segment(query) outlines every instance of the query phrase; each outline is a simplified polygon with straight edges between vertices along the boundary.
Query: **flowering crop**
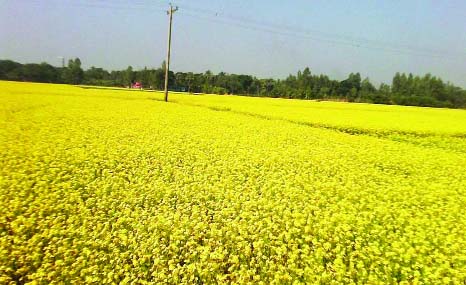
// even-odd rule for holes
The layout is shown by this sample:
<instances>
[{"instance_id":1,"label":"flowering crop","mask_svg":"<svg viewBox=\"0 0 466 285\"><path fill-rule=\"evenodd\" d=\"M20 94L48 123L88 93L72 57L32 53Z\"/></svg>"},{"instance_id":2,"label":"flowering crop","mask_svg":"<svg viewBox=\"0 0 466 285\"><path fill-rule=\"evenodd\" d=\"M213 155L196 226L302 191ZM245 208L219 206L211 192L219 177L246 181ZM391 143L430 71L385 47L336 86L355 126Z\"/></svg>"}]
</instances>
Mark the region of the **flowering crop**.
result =
<instances>
[{"instance_id":1,"label":"flowering crop","mask_svg":"<svg viewBox=\"0 0 466 285\"><path fill-rule=\"evenodd\" d=\"M0 82L0 174L0 284L80 284L194 284L199 283L272 284L392 284L464 284L466 275L466 111L325 102L310 102L224 96L193 96L172 94L168 104L159 93L92 89L58 85Z\"/></svg>"}]
</instances>

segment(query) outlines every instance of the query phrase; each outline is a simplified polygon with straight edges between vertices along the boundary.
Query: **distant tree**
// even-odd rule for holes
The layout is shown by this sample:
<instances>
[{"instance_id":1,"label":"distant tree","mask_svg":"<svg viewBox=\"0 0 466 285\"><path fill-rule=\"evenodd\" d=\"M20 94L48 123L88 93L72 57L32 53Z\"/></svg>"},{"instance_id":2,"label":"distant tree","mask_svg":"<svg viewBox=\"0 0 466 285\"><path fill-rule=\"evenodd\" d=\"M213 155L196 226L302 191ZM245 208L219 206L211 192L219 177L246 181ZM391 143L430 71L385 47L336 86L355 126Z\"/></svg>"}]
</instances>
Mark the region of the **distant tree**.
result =
<instances>
[{"instance_id":1,"label":"distant tree","mask_svg":"<svg viewBox=\"0 0 466 285\"><path fill-rule=\"evenodd\" d=\"M427 74L423 76L417 76L398 72L394 75L391 86L383 83L377 89L367 77L362 81L360 73L350 73L347 79L341 81L333 80L325 75L313 75L307 66L303 71L299 71L295 74L290 74L286 79L259 79L249 75L237 74L230 74L223 72L215 74L210 71L204 73L182 72L169 72L169 86L171 90L187 91L195 93L199 92L221 94L236 94L252 96L260 96L305 99L338 99L345 98L349 101L422 106L457 108L466 108L466 91L450 83L446 83L438 77ZM57 68L46 63L36 64L22 64L9 60L0 60L0 80L7 80L47 82L63 82L73 84L79 84L83 82L87 84L110 86L126 86L137 80L142 82L144 86L150 86L155 89L164 90L165 62L157 69L147 69L134 71L131 66L124 70L118 70L109 72L101 68L92 67L86 71L82 71L80 59L76 58L69 61L67 68Z\"/></svg>"},{"instance_id":2,"label":"distant tree","mask_svg":"<svg viewBox=\"0 0 466 285\"><path fill-rule=\"evenodd\" d=\"M6 74L4 79L10 80L25 81L38 82L51 83L55 83L60 81L60 73L58 69L46 63L39 64L27 64L15 66L17 67L13 69L10 68Z\"/></svg>"},{"instance_id":3,"label":"distant tree","mask_svg":"<svg viewBox=\"0 0 466 285\"><path fill-rule=\"evenodd\" d=\"M361 89L359 94L360 98L360 101L368 102L372 102L376 92L377 92L377 90L367 77L361 82Z\"/></svg>"},{"instance_id":4,"label":"distant tree","mask_svg":"<svg viewBox=\"0 0 466 285\"><path fill-rule=\"evenodd\" d=\"M392 80L391 91L395 94L396 94L400 93L401 87L401 76L399 72L397 72L394 76Z\"/></svg>"},{"instance_id":5,"label":"distant tree","mask_svg":"<svg viewBox=\"0 0 466 285\"><path fill-rule=\"evenodd\" d=\"M361 88L361 77L359 73L350 73L350 74L347 79L341 82L340 83L339 87L338 92L341 97L346 97L349 101L353 101L356 99Z\"/></svg>"},{"instance_id":6,"label":"distant tree","mask_svg":"<svg viewBox=\"0 0 466 285\"><path fill-rule=\"evenodd\" d=\"M97 68L93 66L91 68L85 71L84 72L84 83L86 84L93 85L97 85L110 86L115 85L115 83L111 78L111 76L109 72L101 68Z\"/></svg>"},{"instance_id":7,"label":"distant tree","mask_svg":"<svg viewBox=\"0 0 466 285\"><path fill-rule=\"evenodd\" d=\"M134 82L134 74L132 66L128 66L126 70L125 71L124 75L125 85L129 86L131 89L131 87Z\"/></svg>"},{"instance_id":8,"label":"distant tree","mask_svg":"<svg viewBox=\"0 0 466 285\"><path fill-rule=\"evenodd\" d=\"M391 102L391 91L390 86L384 83L382 83L379 88L379 89L371 98L373 102L373 103L380 104L390 104Z\"/></svg>"},{"instance_id":9,"label":"distant tree","mask_svg":"<svg viewBox=\"0 0 466 285\"><path fill-rule=\"evenodd\" d=\"M75 58L73 61L73 59L69 59L67 68L64 70L62 76L63 76L63 80L65 83L74 84L80 84L83 82L84 76L84 72L81 67L81 62L79 58Z\"/></svg>"},{"instance_id":10,"label":"distant tree","mask_svg":"<svg viewBox=\"0 0 466 285\"><path fill-rule=\"evenodd\" d=\"M213 73L209 70L208 70L204 73L205 81L204 83L210 85L214 84L213 80L214 78Z\"/></svg>"},{"instance_id":11,"label":"distant tree","mask_svg":"<svg viewBox=\"0 0 466 285\"><path fill-rule=\"evenodd\" d=\"M354 87L353 86L350 90L349 94L347 96L348 101L351 102L355 102L357 100L358 96L358 90Z\"/></svg>"},{"instance_id":12,"label":"distant tree","mask_svg":"<svg viewBox=\"0 0 466 285\"><path fill-rule=\"evenodd\" d=\"M10 60L0 60L0 79L5 80L18 80L11 77L13 77L12 75L14 71L19 69L23 66L21 64Z\"/></svg>"},{"instance_id":13,"label":"distant tree","mask_svg":"<svg viewBox=\"0 0 466 285\"><path fill-rule=\"evenodd\" d=\"M92 67L84 72L84 76L85 80L104 80L109 78L109 72L101 68L97 68L93 66Z\"/></svg>"},{"instance_id":14,"label":"distant tree","mask_svg":"<svg viewBox=\"0 0 466 285\"><path fill-rule=\"evenodd\" d=\"M148 67L144 67L144 69L138 72L136 76L138 81L140 81L145 88L150 86L151 76L151 71L146 68Z\"/></svg>"},{"instance_id":15,"label":"distant tree","mask_svg":"<svg viewBox=\"0 0 466 285\"><path fill-rule=\"evenodd\" d=\"M163 61L159 69L148 70L149 76L149 83L152 88L158 90L163 90L164 88L165 76L165 67L166 69L165 61ZM174 89L175 89L175 81L178 86L186 87L186 83L185 80L183 80L185 76L183 76L179 75L184 73L181 73L175 76L175 74L173 71L169 71L168 81L169 83L169 88Z\"/></svg>"}]
</instances>

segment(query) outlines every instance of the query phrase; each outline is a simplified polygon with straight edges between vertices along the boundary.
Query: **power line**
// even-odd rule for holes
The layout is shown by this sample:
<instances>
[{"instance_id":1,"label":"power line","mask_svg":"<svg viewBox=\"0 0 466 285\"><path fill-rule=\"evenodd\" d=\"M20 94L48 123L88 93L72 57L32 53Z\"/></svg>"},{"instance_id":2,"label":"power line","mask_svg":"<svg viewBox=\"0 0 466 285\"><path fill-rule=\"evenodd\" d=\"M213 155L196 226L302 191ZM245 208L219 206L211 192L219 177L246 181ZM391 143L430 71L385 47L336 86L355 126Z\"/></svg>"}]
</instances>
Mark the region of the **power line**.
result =
<instances>
[{"instance_id":1,"label":"power line","mask_svg":"<svg viewBox=\"0 0 466 285\"><path fill-rule=\"evenodd\" d=\"M455 53L439 50L429 49L402 44L396 44L388 42L368 39L359 37L354 37L346 35L333 34L295 26L285 25L280 25L273 23L246 18L247 17L237 16L219 11L195 7L184 4L180 6L183 10L185 15L202 19L226 24L229 23L238 27L275 34L285 35L334 44L351 46L359 48L363 48L376 50L414 55L427 56L439 58L448 58L452 59L459 56L466 56L466 53Z\"/></svg>"},{"instance_id":2,"label":"power line","mask_svg":"<svg viewBox=\"0 0 466 285\"><path fill-rule=\"evenodd\" d=\"M314 41L320 43L325 43L335 45L349 46L357 48L361 48L378 51L419 56L427 56L433 58L440 58L458 60L458 57L465 57L466 53L454 53L445 51L428 49L402 44L396 44L388 42L368 39L364 38L338 34L334 34L306 28L288 25L280 25L273 23L248 18L210 9L200 8L184 4L176 6L183 8L182 14L189 17L211 22L215 22L250 30L272 34ZM166 1L153 1L149 2L133 1L129 7L127 2L103 0L98 0L91 2L81 1L68 3L71 5L79 7L99 8L106 9L141 10L151 9L165 11L161 6L165 6Z\"/></svg>"},{"instance_id":3,"label":"power line","mask_svg":"<svg viewBox=\"0 0 466 285\"><path fill-rule=\"evenodd\" d=\"M284 31L272 29L272 28L256 26L235 22L227 21L223 19L196 15L196 14L185 12L183 12L183 15L211 22L215 22L228 25L234 25L234 26L250 30L268 33L278 35L315 41L321 43L326 43L336 45L342 45L373 50L395 53L422 56L429 56L435 58L447 58L449 57L453 60L452 56L435 53L410 50L404 50L399 48L395 48L387 47L380 45L359 43L342 39L329 39L314 35L310 34L301 34L296 32L290 31Z\"/></svg>"},{"instance_id":4,"label":"power line","mask_svg":"<svg viewBox=\"0 0 466 285\"><path fill-rule=\"evenodd\" d=\"M410 46L408 45L399 45L383 41L372 40L364 38L344 35L333 34L305 28L287 25L277 24L257 20L218 11L202 8L198 8L183 4L183 14L192 17L224 24L229 24L238 27L246 29L278 35L287 36L327 43L334 45L344 45L358 48L362 48L393 53L404 54L419 56L428 56L434 58L441 58L456 59L457 56L466 56L466 53L457 54L449 52Z\"/></svg>"},{"instance_id":5,"label":"power line","mask_svg":"<svg viewBox=\"0 0 466 285\"><path fill-rule=\"evenodd\" d=\"M90 2L82 1L67 2L65 1L61 2L57 1L56 3L61 4L66 4L66 6L69 6L83 8L93 8L109 10L132 10L141 11L158 10L164 12L167 10L159 6L156 7L152 6L144 7L140 4L133 6L129 6L122 3L118 3L102 1L94 1ZM42 6L44 2L34 0L30 0L27 2Z\"/></svg>"}]
</instances>

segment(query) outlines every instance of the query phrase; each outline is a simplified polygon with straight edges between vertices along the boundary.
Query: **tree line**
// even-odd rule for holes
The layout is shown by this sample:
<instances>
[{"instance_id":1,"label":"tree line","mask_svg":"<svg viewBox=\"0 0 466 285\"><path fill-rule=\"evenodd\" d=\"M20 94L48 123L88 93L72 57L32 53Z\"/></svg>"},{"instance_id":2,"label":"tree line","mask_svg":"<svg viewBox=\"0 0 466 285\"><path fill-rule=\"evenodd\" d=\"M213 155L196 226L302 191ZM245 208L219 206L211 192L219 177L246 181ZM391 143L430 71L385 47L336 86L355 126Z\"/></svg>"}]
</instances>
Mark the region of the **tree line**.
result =
<instances>
[{"instance_id":1,"label":"tree line","mask_svg":"<svg viewBox=\"0 0 466 285\"><path fill-rule=\"evenodd\" d=\"M391 85L383 83L377 87L372 84L368 78L362 79L360 73L352 73L343 81L331 79L326 75L320 75L312 74L309 68L305 69L283 79L260 79L250 75L232 74L221 72L217 74L207 71L203 73L183 72L176 72L170 71L168 76L170 89L174 91L183 91L193 93L230 94L282 98L336 100L340 101L436 107L461 108L466 108L466 91L452 84L430 74L422 76L415 76L411 74L395 73ZM164 86L165 72L164 62L160 68L135 70L130 66L124 70L108 71L102 68L92 67L86 70L82 70L80 58L68 60L68 65L64 67L55 67L47 63L33 64L23 64L8 60L0 60L0 80L23 81L54 83L79 84L115 87L131 87L134 82L140 82L147 89L162 90Z\"/></svg>"}]
</instances>

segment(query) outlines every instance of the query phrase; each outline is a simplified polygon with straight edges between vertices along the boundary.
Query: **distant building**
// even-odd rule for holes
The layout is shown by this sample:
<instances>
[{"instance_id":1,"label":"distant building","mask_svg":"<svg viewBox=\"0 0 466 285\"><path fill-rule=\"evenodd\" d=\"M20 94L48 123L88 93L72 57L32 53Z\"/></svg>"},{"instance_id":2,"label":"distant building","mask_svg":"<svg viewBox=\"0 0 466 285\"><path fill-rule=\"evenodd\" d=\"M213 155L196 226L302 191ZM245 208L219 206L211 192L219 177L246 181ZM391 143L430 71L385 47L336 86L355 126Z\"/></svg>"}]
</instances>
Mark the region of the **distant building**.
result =
<instances>
[{"instance_id":1,"label":"distant building","mask_svg":"<svg viewBox=\"0 0 466 285\"><path fill-rule=\"evenodd\" d=\"M133 83L133 84L131 88L138 89L142 89L143 87L142 83L140 82L137 82Z\"/></svg>"}]
</instances>

